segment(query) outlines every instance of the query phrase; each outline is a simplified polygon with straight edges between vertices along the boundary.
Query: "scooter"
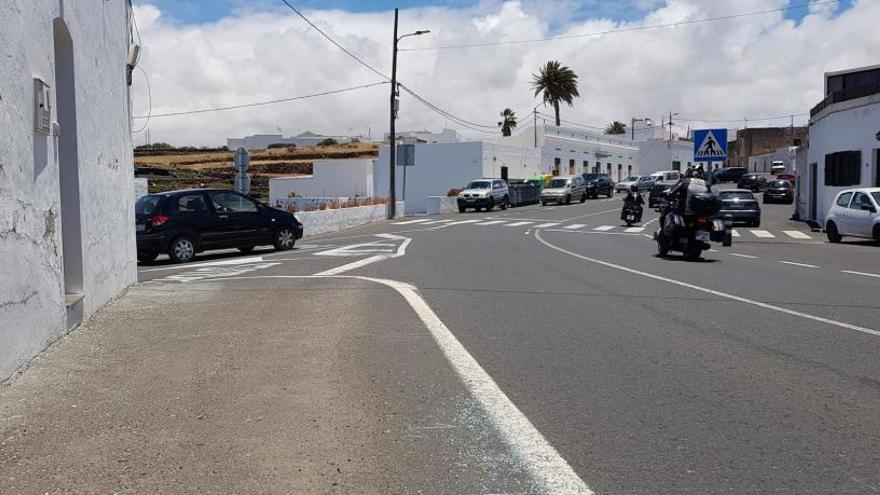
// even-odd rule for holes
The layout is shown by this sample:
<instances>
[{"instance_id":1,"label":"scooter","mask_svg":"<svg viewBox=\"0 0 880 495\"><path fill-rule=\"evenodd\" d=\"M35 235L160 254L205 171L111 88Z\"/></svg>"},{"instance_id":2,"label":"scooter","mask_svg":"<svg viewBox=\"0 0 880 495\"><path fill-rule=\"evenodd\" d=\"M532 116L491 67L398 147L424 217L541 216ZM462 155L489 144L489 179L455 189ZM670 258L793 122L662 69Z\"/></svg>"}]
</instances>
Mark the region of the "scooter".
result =
<instances>
[{"instance_id":1,"label":"scooter","mask_svg":"<svg viewBox=\"0 0 880 495\"><path fill-rule=\"evenodd\" d=\"M658 254L662 257L666 257L670 251L682 252L686 259L694 261L700 259L702 252L711 248L710 242L722 242L725 234L725 227L723 221L707 216L699 216L693 215L685 216L671 211L666 218L665 224L656 230L654 235L658 248Z\"/></svg>"},{"instance_id":2,"label":"scooter","mask_svg":"<svg viewBox=\"0 0 880 495\"><path fill-rule=\"evenodd\" d=\"M636 223L640 223L642 219L643 212L643 208L640 206L624 206L622 211L621 218L626 224L629 227Z\"/></svg>"}]
</instances>

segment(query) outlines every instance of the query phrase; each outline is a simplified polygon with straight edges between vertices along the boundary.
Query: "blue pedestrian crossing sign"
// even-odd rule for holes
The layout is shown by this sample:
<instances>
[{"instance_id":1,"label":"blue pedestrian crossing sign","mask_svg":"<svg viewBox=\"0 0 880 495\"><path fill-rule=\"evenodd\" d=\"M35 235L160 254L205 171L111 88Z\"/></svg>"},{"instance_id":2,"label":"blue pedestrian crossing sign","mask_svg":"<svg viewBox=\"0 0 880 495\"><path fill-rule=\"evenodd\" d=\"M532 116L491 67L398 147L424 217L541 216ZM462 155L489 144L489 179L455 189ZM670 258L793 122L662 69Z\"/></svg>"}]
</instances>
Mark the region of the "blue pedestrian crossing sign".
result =
<instances>
[{"instance_id":1,"label":"blue pedestrian crossing sign","mask_svg":"<svg viewBox=\"0 0 880 495\"><path fill-rule=\"evenodd\" d=\"M717 162L726 161L728 154L727 129L707 129L705 130L696 130L694 134L694 162Z\"/></svg>"}]
</instances>

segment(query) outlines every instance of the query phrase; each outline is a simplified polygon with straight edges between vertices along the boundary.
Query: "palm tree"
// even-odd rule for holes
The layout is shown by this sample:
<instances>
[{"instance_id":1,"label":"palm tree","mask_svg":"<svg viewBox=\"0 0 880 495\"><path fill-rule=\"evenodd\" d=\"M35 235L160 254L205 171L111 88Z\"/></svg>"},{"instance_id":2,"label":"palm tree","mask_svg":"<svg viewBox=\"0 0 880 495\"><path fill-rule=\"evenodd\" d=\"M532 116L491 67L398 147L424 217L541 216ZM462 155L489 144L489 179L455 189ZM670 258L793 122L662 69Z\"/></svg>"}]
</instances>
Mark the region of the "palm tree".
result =
<instances>
[{"instance_id":1,"label":"palm tree","mask_svg":"<svg viewBox=\"0 0 880 495\"><path fill-rule=\"evenodd\" d=\"M627 130L627 125L618 121L614 121L607 125L604 132L609 135L615 135L626 134Z\"/></svg>"},{"instance_id":2,"label":"palm tree","mask_svg":"<svg viewBox=\"0 0 880 495\"><path fill-rule=\"evenodd\" d=\"M579 97L577 76L573 70L566 66L561 66L558 61L548 61L545 66L541 67L538 74L533 74L532 87L536 96L543 92L543 101L552 105L555 111L556 125L561 126L559 107L561 101L566 103L571 107L575 98Z\"/></svg>"},{"instance_id":3,"label":"palm tree","mask_svg":"<svg viewBox=\"0 0 880 495\"><path fill-rule=\"evenodd\" d=\"M506 108L500 113L504 121L497 123L502 129L502 135L506 137L511 136L511 130L517 127L517 118L514 111L510 108Z\"/></svg>"}]
</instances>

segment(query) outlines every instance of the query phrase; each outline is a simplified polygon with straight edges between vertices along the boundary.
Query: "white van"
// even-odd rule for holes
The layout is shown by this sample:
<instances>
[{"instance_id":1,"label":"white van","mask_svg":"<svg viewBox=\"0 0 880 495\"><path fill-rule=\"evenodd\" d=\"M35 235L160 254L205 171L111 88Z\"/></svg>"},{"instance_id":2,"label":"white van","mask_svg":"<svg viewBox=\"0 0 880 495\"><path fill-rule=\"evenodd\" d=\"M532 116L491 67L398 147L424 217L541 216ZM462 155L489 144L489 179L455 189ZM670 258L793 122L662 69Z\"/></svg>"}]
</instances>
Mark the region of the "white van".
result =
<instances>
[{"instance_id":1,"label":"white van","mask_svg":"<svg viewBox=\"0 0 880 495\"><path fill-rule=\"evenodd\" d=\"M660 171L652 173L651 176L653 180L655 185L661 185L670 186L675 185L681 178L681 174L677 171L672 170L668 171Z\"/></svg>"}]
</instances>

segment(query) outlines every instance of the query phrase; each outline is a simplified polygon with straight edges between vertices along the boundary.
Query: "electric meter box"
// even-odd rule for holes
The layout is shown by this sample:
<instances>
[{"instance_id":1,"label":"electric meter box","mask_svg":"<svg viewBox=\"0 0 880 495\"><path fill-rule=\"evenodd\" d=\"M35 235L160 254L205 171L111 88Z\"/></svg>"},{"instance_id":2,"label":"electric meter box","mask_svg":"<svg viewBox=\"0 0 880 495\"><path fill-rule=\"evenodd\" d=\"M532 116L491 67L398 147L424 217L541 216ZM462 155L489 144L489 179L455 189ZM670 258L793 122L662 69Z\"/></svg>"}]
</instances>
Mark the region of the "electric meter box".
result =
<instances>
[{"instance_id":1,"label":"electric meter box","mask_svg":"<svg viewBox=\"0 0 880 495\"><path fill-rule=\"evenodd\" d=\"M34 78L34 128L36 133L48 136L51 132L51 94L50 87L42 80L38 78Z\"/></svg>"}]
</instances>

